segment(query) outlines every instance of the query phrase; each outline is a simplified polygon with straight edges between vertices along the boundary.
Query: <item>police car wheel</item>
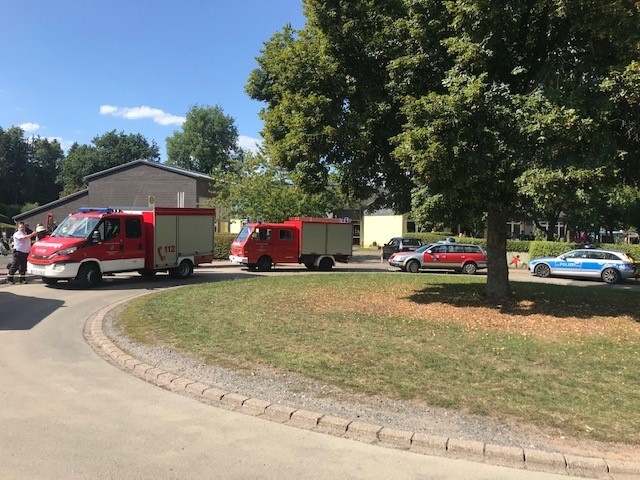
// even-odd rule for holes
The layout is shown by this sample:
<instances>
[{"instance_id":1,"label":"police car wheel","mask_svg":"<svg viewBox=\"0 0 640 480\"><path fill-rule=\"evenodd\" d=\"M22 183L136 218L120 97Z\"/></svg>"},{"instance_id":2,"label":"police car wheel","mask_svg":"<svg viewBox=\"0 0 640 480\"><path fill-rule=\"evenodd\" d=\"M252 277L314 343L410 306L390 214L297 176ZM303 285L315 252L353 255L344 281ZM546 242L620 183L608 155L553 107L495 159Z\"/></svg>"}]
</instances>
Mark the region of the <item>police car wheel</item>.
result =
<instances>
[{"instance_id":1,"label":"police car wheel","mask_svg":"<svg viewBox=\"0 0 640 480\"><path fill-rule=\"evenodd\" d=\"M539 277L544 278L549 277L551 272L549 266L545 264L540 264L536 266L534 270L534 274Z\"/></svg>"},{"instance_id":2,"label":"police car wheel","mask_svg":"<svg viewBox=\"0 0 640 480\"><path fill-rule=\"evenodd\" d=\"M601 274L603 281L609 284L614 284L619 282L620 280L620 273L616 270L612 268L607 268Z\"/></svg>"}]
</instances>

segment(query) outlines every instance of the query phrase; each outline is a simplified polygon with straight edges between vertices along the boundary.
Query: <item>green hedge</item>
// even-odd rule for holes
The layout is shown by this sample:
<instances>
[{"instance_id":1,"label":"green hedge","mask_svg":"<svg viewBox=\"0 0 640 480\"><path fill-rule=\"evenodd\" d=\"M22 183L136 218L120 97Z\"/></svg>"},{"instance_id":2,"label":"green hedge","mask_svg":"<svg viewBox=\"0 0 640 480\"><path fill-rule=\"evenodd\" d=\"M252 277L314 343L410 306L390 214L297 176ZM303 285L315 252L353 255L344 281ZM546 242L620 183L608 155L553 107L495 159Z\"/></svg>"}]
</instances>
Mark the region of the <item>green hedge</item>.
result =
<instances>
[{"instance_id":1,"label":"green hedge","mask_svg":"<svg viewBox=\"0 0 640 480\"><path fill-rule=\"evenodd\" d=\"M420 240L424 243L433 243L445 240L449 238L455 238L456 242L461 243L469 243L478 244L483 246L487 244L485 239L481 239L466 237L456 237L455 234L444 232L419 232L405 235L406 238L416 238Z\"/></svg>"},{"instance_id":2,"label":"green hedge","mask_svg":"<svg viewBox=\"0 0 640 480\"><path fill-rule=\"evenodd\" d=\"M216 233L214 236L214 259L219 260L228 260L230 252L230 248L231 244L237 235L236 234L222 233Z\"/></svg>"},{"instance_id":3,"label":"green hedge","mask_svg":"<svg viewBox=\"0 0 640 480\"><path fill-rule=\"evenodd\" d=\"M531 259L550 256L557 256L574 249L583 248L585 244L581 244L562 242L532 241L530 243L529 254ZM601 249L617 251L623 252L629 255L637 261L640 260L640 245L626 244L598 244Z\"/></svg>"}]
</instances>

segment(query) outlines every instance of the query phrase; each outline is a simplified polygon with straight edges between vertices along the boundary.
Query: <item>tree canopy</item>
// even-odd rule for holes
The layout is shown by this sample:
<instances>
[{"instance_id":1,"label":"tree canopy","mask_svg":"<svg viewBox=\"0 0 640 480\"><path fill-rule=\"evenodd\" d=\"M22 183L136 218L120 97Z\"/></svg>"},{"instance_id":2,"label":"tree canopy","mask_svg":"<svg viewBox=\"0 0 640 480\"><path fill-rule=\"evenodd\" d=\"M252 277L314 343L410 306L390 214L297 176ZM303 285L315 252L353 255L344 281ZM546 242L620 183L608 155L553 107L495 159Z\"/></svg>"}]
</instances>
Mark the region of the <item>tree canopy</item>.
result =
<instances>
[{"instance_id":1,"label":"tree canopy","mask_svg":"<svg viewBox=\"0 0 640 480\"><path fill-rule=\"evenodd\" d=\"M5 205L2 212L11 215L19 213L19 206L29 202L40 204L47 203L57 198L61 188L53 181L57 176L61 160L65 157L58 141L37 137L25 138L23 129L17 127L13 127L7 130L0 128L0 204Z\"/></svg>"},{"instance_id":2,"label":"tree canopy","mask_svg":"<svg viewBox=\"0 0 640 480\"><path fill-rule=\"evenodd\" d=\"M167 138L167 164L207 174L218 168L224 169L241 151L237 145L238 139L238 132L233 118L225 114L220 106L199 106L195 105L189 109L181 131L175 131L173 135Z\"/></svg>"},{"instance_id":3,"label":"tree canopy","mask_svg":"<svg viewBox=\"0 0 640 480\"><path fill-rule=\"evenodd\" d=\"M550 212L570 206L575 196L570 182L578 179L585 199L596 186L613 188L616 181L632 185L638 182L638 142L633 142L638 119L638 57L640 45L639 5L635 1L531 0L516 3L493 0L388 0L305 0L306 26L299 32L287 27L268 41L246 86L250 96L267 104L263 111L265 147L274 161L322 181L323 173L335 168L347 193L362 198L376 192L388 205L405 212L411 200L416 217L454 221L459 215L483 215L487 223L488 274L487 295L498 300L510 297L506 259L506 222L509 216L539 206ZM544 177L555 180L534 191L529 186Z\"/></svg>"},{"instance_id":4,"label":"tree canopy","mask_svg":"<svg viewBox=\"0 0 640 480\"><path fill-rule=\"evenodd\" d=\"M264 221L281 222L292 216L314 216L323 217L342 206L334 190L330 188L317 193L309 193L296 186L291 174L281 167L275 165L260 153L248 152L244 159L235 163L234 168L212 173L216 182L211 202L232 218L245 218L260 219Z\"/></svg>"}]
</instances>

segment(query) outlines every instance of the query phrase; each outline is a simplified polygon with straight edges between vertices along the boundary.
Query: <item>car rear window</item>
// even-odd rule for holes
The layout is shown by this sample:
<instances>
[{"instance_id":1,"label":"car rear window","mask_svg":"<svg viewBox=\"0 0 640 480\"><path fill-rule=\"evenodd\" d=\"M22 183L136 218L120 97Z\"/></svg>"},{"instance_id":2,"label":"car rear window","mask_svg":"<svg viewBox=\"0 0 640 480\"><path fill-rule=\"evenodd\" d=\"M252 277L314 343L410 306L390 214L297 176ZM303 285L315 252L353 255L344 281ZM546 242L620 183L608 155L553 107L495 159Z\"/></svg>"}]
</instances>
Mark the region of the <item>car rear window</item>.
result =
<instances>
[{"instance_id":1,"label":"car rear window","mask_svg":"<svg viewBox=\"0 0 640 480\"><path fill-rule=\"evenodd\" d=\"M405 245L412 246L420 246L422 245L420 240L411 238L408 238L403 240L403 244Z\"/></svg>"}]
</instances>

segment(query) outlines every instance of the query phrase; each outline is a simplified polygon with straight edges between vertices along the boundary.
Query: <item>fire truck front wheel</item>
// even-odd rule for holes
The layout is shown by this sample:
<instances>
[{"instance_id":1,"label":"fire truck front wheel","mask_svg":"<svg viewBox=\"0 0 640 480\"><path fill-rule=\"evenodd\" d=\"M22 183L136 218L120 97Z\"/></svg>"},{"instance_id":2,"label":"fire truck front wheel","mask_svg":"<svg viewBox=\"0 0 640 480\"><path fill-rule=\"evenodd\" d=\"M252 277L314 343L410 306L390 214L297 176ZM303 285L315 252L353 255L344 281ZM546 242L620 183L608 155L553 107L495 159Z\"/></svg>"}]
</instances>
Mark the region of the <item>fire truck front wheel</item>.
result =
<instances>
[{"instance_id":1,"label":"fire truck front wheel","mask_svg":"<svg viewBox=\"0 0 640 480\"><path fill-rule=\"evenodd\" d=\"M99 284L102 279L101 273L97 265L89 263L90 264L83 264L80 268L76 277L76 281L84 288L91 288Z\"/></svg>"},{"instance_id":2,"label":"fire truck front wheel","mask_svg":"<svg viewBox=\"0 0 640 480\"><path fill-rule=\"evenodd\" d=\"M271 258L267 256L262 256L264 257L260 257L257 263L257 267L259 271L267 271L271 270L272 266L272 260Z\"/></svg>"}]
</instances>

